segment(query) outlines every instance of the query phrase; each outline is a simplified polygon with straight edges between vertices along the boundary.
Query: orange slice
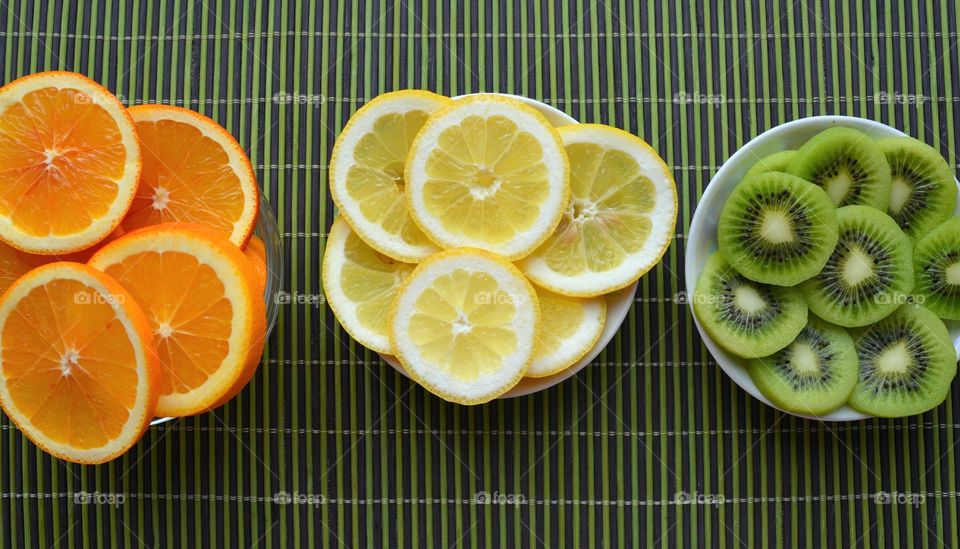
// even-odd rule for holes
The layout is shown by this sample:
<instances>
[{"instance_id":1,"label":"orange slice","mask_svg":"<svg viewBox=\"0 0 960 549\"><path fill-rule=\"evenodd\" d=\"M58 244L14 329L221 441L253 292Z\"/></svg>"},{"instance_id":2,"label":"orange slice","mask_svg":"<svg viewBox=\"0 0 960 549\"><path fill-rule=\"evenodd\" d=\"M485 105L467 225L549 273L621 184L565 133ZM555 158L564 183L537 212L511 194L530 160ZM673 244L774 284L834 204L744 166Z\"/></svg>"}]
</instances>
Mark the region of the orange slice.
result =
<instances>
[{"instance_id":1,"label":"orange slice","mask_svg":"<svg viewBox=\"0 0 960 549\"><path fill-rule=\"evenodd\" d=\"M10 246L0 241L0 295L4 292L15 282L22 276L31 270L47 262L47 256L40 256L26 253Z\"/></svg>"},{"instance_id":2,"label":"orange slice","mask_svg":"<svg viewBox=\"0 0 960 549\"><path fill-rule=\"evenodd\" d=\"M89 260L89 265L106 273L126 288L141 307L149 320L162 371L157 415L180 416L197 414L220 406L246 385L259 363L265 332L265 305L251 265L242 252L222 236L210 230L174 223L153 226L131 232L103 247Z\"/></svg>"},{"instance_id":3,"label":"orange slice","mask_svg":"<svg viewBox=\"0 0 960 549\"><path fill-rule=\"evenodd\" d=\"M265 294L266 290L267 276L266 253L264 241L255 235L252 235L244 247L243 252L253 267L261 294Z\"/></svg>"},{"instance_id":4,"label":"orange slice","mask_svg":"<svg viewBox=\"0 0 960 549\"><path fill-rule=\"evenodd\" d=\"M59 261L67 261L81 263L86 263L93 254L102 247L123 235L125 231L119 226L104 239L93 246L70 254L60 254L48 256L48 262Z\"/></svg>"},{"instance_id":5,"label":"orange slice","mask_svg":"<svg viewBox=\"0 0 960 549\"><path fill-rule=\"evenodd\" d=\"M139 188L129 213L122 223L127 231L153 225L177 221L201 224L223 233L238 247L242 247L252 233L257 217L259 205L259 191L254 171L243 149L230 133L210 118L184 108L159 105L142 105L129 108L141 142L144 164Z\"/></svg>"},{"instance_id":6,"label":"orange slice","mask_svg":"<svg viewBox=\"0 0 960 549\"><path fill-rule=\"evenodd\" d=\"M55 71L38 73L18 79L0 88L0 238L15 247L31 253L48 254L70 253L88 247L104 238L118 225L130 206L139 181L141 166L140 147L132 120L123 106L110 92L93 81L79 74Z\"/></svg>"},{"instance_id":7,"label":"orange slice","mask_svg":"<svg viewBox=\"0 0 960 549\"><path fill-rule=\"evenodd\" d=\"M25 275L10 287L0 300L0 403L13 422L39 447L59 458L80 463L102 463L122 454L140 438L155 414L159 368L148 321L133 299L118 283L102 273L82 264L57 262L37 268Z\"/></svg>"},{"instance_id":8,"label":"orange slice","mask_svg":"<svg viewBox=\"0 0 960 549\"><path fill-rule=\"evenodd\" d=\"M12 247L0 241L0 295L23 275L35 268L45 264L60 261L67 261L79 263L85 263L99 247L122 235L122 229L119 227L102 241L91 247L74 253L51 255L40 255L27 253Z\"/></svg>"}]
</instances>

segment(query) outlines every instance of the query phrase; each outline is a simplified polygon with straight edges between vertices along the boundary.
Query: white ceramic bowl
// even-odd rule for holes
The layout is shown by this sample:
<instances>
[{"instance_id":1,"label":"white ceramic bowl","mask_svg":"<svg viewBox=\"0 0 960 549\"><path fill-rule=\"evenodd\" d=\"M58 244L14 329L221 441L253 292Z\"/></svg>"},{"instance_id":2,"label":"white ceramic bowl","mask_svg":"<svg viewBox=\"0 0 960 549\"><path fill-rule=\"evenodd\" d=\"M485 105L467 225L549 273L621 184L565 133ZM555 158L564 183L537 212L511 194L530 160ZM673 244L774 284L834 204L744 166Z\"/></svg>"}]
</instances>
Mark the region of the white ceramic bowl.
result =
<instances>
[{"instance_id":1,"label":"white ceramic bowl","mask_svg":"<svg viewBox=\"0 0 960 549\"><path fill-rule=\"evenodd\" d=\"M734 188L757 160L779 151L798 148L817 133L834 126L839 126L857 129L874 138L904 136L903 132L875 121L845 116L816 116L789 122L773 128L756 137L743 146L724 163L710 182L697 205L690 227L685 258L685 276L688 295L693 295L701 271L708 257L717 247L717 224L722 207ZM780 409L763 395L754 383L746 368L746 361L727 352L718 346L704 330L694 315L695 322L705 344L720 366L734 382L754 397L775 408ZM817 417L794 414L803 417L825 421L846 421L866 419L873 417L845 406L829 414ZM960 347L960 322L946 322L956 346ZM960 199L956 211L960 213Z\"/></svg>"},{"instance_id":2,"label":"white ceramic bowl","mask_svg":"<svg viewBox=\"0 0 960 549\"><path fill-rule=\"evenodd\" d=\"M576 364L554 375L541 378L523 378L518 384L498 398L513 398L538 392L560 383L576 374L594 359L603 350L616 334L630 309L637 287L637 281L630 286L605 296L607 303L607 316L602 334L596 345ZM519 100L539 110L555 127L579 123L564 112L542 102L520 96L508 94L497 94ZM407 375L395 356L381 354L382 359L402 374ZM468 95L452 98L459 99Z\"/></svg>"}]
</instances>

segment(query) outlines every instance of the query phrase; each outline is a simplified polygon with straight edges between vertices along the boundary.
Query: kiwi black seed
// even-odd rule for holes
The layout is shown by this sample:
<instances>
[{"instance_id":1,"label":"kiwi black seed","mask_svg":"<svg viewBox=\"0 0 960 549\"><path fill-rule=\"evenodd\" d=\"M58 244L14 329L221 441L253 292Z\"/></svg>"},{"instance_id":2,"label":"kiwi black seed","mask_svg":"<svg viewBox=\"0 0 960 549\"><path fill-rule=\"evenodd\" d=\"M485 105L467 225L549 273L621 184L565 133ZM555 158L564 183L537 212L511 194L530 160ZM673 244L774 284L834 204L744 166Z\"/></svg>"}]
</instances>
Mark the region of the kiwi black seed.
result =
<instances>
[{"instance_id":1,"label":"kiwi black seed","mask_svg":"<svg viewBox=\"0 0 960 549\"><path fill-rule=\"evenodd\" d=\"M747 172L744 177L746 178L756 174L774 171L777 172L785 172L789 163L796 154L796 150L784 150L769 155L757 161Z\"/></svg>"},{"instance_id":2,"label":"kiwi black seed","mask_svg":"<svg viewBox=\"0 0 960 549\"><path fill-rule=\"evenodd\" d=\"M702 271L692 298L694 311L699 322L716 343L731 353L746 358L754 358L773 354L789 344L807 323L807 306L797 289L761 284L747 279L734 269L720 253L714 253L708 260Z\"/></svg>"},{"instance_id":3,"label":"kiwi black seed","mask_svg":"<svg viewBox=\"0 0 960 549\"><path fill-rule=\"evenodd\" d=\"M858 375L858 361L853 338L842 328L810 315L807 324L795 339L783 349L770 356L749 361L748 370L753 380L762 393L782 410L809 415L822 415L832 412L846 403L856 383Z\"/></svg>"},{"instance_id":4,"label":"kiwi black seed","mask_svg":"<svg viewBox=\"0 0 960 549\"><path fill-rule=\"evenodd\" d=\"M718 242L720 251L731 264L747 278L758 282L783 286L791 286L811 277L820 271L835 246L837 238L837 217L835 209L824 191L818 187L794 176L779 172L765 172L747 178L734 188L721 213L718 224Z\"/></svg>"},{"instance_id":5,"label":"kiwi black seed","mask_svg":"<svg viewBox=\"0 0 960 549\"><path fill-rule=\"evenodd\" d=\"M941 334L947 329L936 315L922 306L915 304L908 304L902 306L889 316L874 325L855 341L859 364L858 380L849 402L852 407L863 412L883 417L899 417L917 414L930 410L944 401L957 369L957 355L955 349Z\"/></svg>"},{"instance_id":6,"label":"kiwi black seed","mask_svg":"<svg viewBox=\"0 0 960 549\"><path fill-rule=\"evenodd\" d=\"M825 320L844 327L866 326L883 318L908 300L914 285L914 280L911 242L892 218L880 211L866 206L848 206L837 210L839 221L839 237L835 249L818 275L802 284L800 288L812 312Z\"/></svg>"},{"instance_id":7,"label":"kiwi black seed","mask_svg":"<svg viewBox=\"0 0 960 549\"><path fill-rule=\"evenodd\" d=\"M916 281L914 292L917 300L940 317L945 319L960 320L960 219L954 216L935 228L916 243L914 254L914 266Z\"/></svg>"},{"instance_id":8,"label":"kiwi black seed","mask_svg":"<svg viewBox=\"0 0 960 549\"><path fill-rule=\"evenodd\" d=\"M843 127L833 127L819 133L802 146L787 167L787 172L811 182L823 188L837 207L852 205L868 205L886 212L890 197L890 167L885 156L870 137L860 131Z\"/></svg>"},{"instance_id":9,"label":"kiwi black seed","mask_svg":"<svg viewBox=\"0 0 960 549\"><path fill-rule=\"evenodd\" d=\"M877 144L886 157L891 168L891 193L887 212L914 242L951 216L955 208L958 190L952 170L942 156L933 148L911 137L898 137L878 140Z\"/></svg>"}]
</instances>

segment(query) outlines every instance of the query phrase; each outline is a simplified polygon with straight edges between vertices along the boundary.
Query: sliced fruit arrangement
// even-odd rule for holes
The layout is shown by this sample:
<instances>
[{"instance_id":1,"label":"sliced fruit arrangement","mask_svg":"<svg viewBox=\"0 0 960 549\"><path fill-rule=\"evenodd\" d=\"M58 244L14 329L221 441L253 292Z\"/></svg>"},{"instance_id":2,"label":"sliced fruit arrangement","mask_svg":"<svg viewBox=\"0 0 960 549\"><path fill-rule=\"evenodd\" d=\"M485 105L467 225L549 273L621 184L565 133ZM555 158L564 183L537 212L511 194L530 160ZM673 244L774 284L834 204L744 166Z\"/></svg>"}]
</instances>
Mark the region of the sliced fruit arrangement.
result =
<instances>
[{"instance_id":1,"label":"sliced fruit arrangement","mask_svg":"<svg viewBox=\"0 0 960 549\"><path fill-rule=\"evenodd\" d=\"M414 220L434 243L441 248L474 247L488 250L514 261L526 256L555 231L570 198L570 166L559 137L547 119L533 108L515 99L489 94L480 94L453 102L429 117L411 145L405 169L407 203Z\"/></svg>"},{"instance_id":2,"label":"sliced fruit arrangement","mask_svg":"<svg viewBox=\"0 0 960 549\"><path fill-rule=\"evenodd\" d=\"M800 285L811 311L825 320L844 327L860 327L869 325L888 315L908 298L914 286L912 246L908 238L891 218L879 210L865 206L847 206L837 210L839 224L837 244L823 269L818 274Z\"/></svg>"},{"instance_id":3,"label":"sliced fruit arrangement","mask_svg":"<svg viewBox=\"0 0 960 549\"><path fill-rule=\"evenodd\" d=\"M663 160L644 141L621 130L594 124L577 124L556 128L537 110L517 98L482 93L453 101L430 93L406 90L382 95L357 111L337 140L330 169L330 189L339 211L328 236L322 276L327 303L346 331L357 341L378 352L395 355L404 371L428 390L449 401L467 404L484 403L512 389L524 377L551 377L582 363L601 338L607 315L606 294L628 286L659 262L674 235L678 205L675 183Z\"/></svg>"},{"instance_id":4,"label":"sliced fruit arrangement","mask_svg":"<svg viewBox=\"0 0 960 549\"><path fill-rule=\"evenodd\" d=\"M8 416L39 447L59 458L82 463L102 463L120 455L138 440L154 416L158 393L159 367L148 320L127 291L112 278L88 266L67 262L56 262L34 269L16 281L5 293L0 301L0 403Z\"/></svg>"},{"instance_id":5,"label":"sliced fruit arrangement","mask_svg":"<svg viewBox=\"0 0 960 549\"><path fill-rule=\"evenodd\" d=\"M540 307L534 288L516 267L501 257L481 250L462 248L438 253L420 263L398 291L388 314L388 328L391 344L408 373L423 386L450 401L466 404L487 402L512 388L526 373L533 358L540 322Z\"/></svg>"},{"instance_id":6,"label":"sliced fruit arrangement","mask_svg":"<svg viewBox=\"0 0 960 549\"><path fill-rule=\"evenodd\" d=\"M782 151L758 160L729 196L718 219L718 251L708 259L697 281L692 304L697 320L711 339L731 354L747 359L747 370L759 390L774 404L785 411L813 416L827 415L845 404L867 414L892 417L922 413L942 403L957 370L957 352L944 320L960 320L960 217L951 217L957 206L957 183L948 164L934 149L908 136L875 140L852 128L832 127L815 136L795 151Z\"/></svg>"},{"instance_id":7,"label":"sliced fruit arrangement","mask_svg":"<svg viewBox=\"0 0 960 549\"><path fill-rule=\"evenodd\" d=\"M0 88L0 169L4 174L0 181L0 238L11 246L34 254L57 254L75 252L96 244L115 229L128 211L138 186L141 170L141 148L133 122L126 109L109 91L81 74L53 71L22 77Z\"/></svg>"},{"instance_id":8,"label":"sliced fruit arrangement","mask_svg":"<svg viewBox=\"0 0 960 549\"><path fill-rule=\"evenodd\" d=\"M957 369L957 353L952 344L942 337L946 327L936 315L919 305L909 304L900 307L891 315L874 325L856 340L856 350L859 360L859 377L849 404L860 411L884 417L895 417L922 413L939 405L946 397Z\"/></svg>"},{"instance_id":9,"label":"sliced fruit arrangement","mask_svg":"<svg viewBox=\"0 0 960 549\"><path fill-rule=\"evenodd\" d=\"M909 137L881 139L877 143L886 156L891 169L891 189L888 213L912 240L916 240L923 237L932 229L952 216L956 207L958 190L953 173L945 159L932 147Z\"/></svg>"},{"instance_id":10,"label":"sliced fruit arrangement","mask_svg":"<svg viewBox=\"0 0 960 549\"><path fill-rule=\"evenodd\" d=\"M48 71L18 79L0 89L0 170L6 174L0 185L0 406L36 445L61 459L97 464L118 457L139 439L155 415L187 415L215 408L234 396L257 370L265 333L266 248L261 240L251 235L259 213L259 191L248 157L225 129L198 113L175 107L144 105L127 110L110 92L80 74Z\"/></svg>"},{"instance_id":11,"label":"sliced fruit arrangement","mask_svg":"<svg viewBox=\"0 0 960 549\"><path fill-rule=\"evenodd\" d=\"M668 168L651 147L637 137L621 130L596 124L578 124L558 129L571 164L572 197L556 230L540 248L521 262L524 272L538 285L561 294L589 297L608 293L627 286L659 262L674 235L665 229L675 227L678 204L675 184Z\"/></svg>"},{"instance_id":12,"label":"sliced fruit arrangement","mask_svg":"<svg viewBox=\"0 0 960 549\"><path fill-rule=\"evenodd\" d=\"M377 352L391 353L392 348L389 342L387 312L401 284L410 274L417 265L397 261L373 249L354 233L346 221L338 216L330 230L322 267L322 282L327 302L349 334L360 343Z\"/></svg>"},{"instance_id":13,"label":"sliced fruit arrangement","mask_svg":"<svg viewBox=\"0 0 960 549\"><path fill-rule=\"evenodd\" d=\"M450 99L430 92L418 90L403 90L378 96L365 105L353 115L337 139L330 160L330 193L342 217L346 218L365 242L381 253L400 261L411 263L422 260L439 250L412 220L406 202L406 165L411 145L430 115L437 110L450 104Z\"/></svg>"},{"instance_id":14,"label":"sliced fruit arrangement","mask_svg":"<svg viewBox=\"0 0 960 549\"><path fill-rule=\"evenodd\" d=\"M576 363L594 347L602 335L607 315L606 301L602 297L586 298L579 298L560 295L538 287L537 294L542 318L533 360L527 373L527 377L545 377L562 371Z\"/></svg>"},{"instance_id":15,"label":"sliced fruit arrangement","mask_svg":"<svg viewBox=\"0 0 960 549\"><path fill-rule=\"evenodd\" d=\"M843 329L810 315L807 324L793 341L775 354L749 361L748 367L751 377L763 393L783 409L810 415L824 414L836 409L848 401L858 379L858 361L853 338Z\"/></svg>"},{"instance_id":16,"label":"sliced fruit arrangement","mask_svg":"<svg viewBox=\"0 0 960 549\"><path fill-rule=\"evenodd\" d=\"M257 218L259 205L259 190L252 166L242 148L230 133L210 118L185 108L162 105L140 105L129 108L142 146L143 170L134 202L123 221L123 229L128 231L147 226L176 221L200 224L224 233L235 246L243 246L251 235Z\"/></svg>"},{"instance_id":17,"label":"sliced fruit arrangement","mask_svg":"<svg viewBox=\"0 0 960 549\"><path fill-rule=\"evenodd\" d=\"M837 214L827 194L820 188L799 178L779 172L766 172L746 179L736 187L723 208L718 224L718 245L721 253L747 277L758 282L788 286L805 280L819 272L827 261L837 241Z\"/></svg>"},{"instance_id":18,"label":"sliced fruit arrangement","mask_svg":"<svg viewBox=\"0 0 960 549\"><path fill-rule=\"evenodd\" d=\"M835 127L823 131L811 139L797 151L787 166L786 171L823 188L837 207L862 204L886 211L889 202L891 185L890 166L883 153L877 146L875 141L865 134L851 128Z\"/></svg>"},{"instance_id":19,"label":"sliced fruit arrangement","mask_svg":"<svg viewBox=\"0 0 960 549\"><path fill-rule=\"evenodd\" d=\"M767 285L749 280L728 263L721 253L714 253L707 261L693 297L694 310L704 327L719 344L729 351L747 358L767 356L787 346L806 325L808 313L807 304L796 289Z\"/></svg>"},{"instance_id":20,"label":"sliced fruit arrangement","mask_svg":"<svg viewBox=\"0 0 960 549\"><path fill-rule=\"evenodd\" d=\"M162 371L157 413L166 416L194 415L220 406L246 385L259 363L265 330L265 312L259 281L253 267L241 251L219 231L177 223L152 226L131 232L97 251L87 264L111 277L128 290L149 320Z\"/></svg>"},{"instance_id":21,"label":"sliced fruit arrangement","mask_svg":"<svg viewBox=\"0 0 960 549\"><path fill-rule=\"evenodd\" d=\"M915 290L919 301L943 319L960 320L960 218L954 216L931 231L917 242L914 254L913 263L916 283Z\"/></svg>"}]
</instances>

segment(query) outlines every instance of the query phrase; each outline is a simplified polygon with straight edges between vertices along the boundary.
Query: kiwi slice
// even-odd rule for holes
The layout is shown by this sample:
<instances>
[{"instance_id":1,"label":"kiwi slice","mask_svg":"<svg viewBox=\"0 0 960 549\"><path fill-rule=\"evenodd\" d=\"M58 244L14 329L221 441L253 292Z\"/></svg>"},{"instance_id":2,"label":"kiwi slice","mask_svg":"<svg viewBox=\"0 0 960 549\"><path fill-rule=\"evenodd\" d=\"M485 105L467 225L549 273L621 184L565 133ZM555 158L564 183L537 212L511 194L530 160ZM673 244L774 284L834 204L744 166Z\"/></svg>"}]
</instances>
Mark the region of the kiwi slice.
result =
<instances>
[{"instance_id":1,"label":"kiwi slice","mask_svg":"<svg viewBox=\"0 0 960 549\"><path fill-rule=\"evenodd\" d=\"M788 165L787 172L811 182L823 188L837 207L852 205L868 205L886 212L890 197L890 167L884 155L869 136L857 130L841 127L834 127L817 134L801 147Z\"/></svg>"},{"instance_id":2,"label":"kiwi slice","mask_svg":"<svg viewBox=\"0 0 960 549\"><path fill-rule=\"evenodd\" d=\"M820 271L835 246L837 238L837 218L835 209L823 190L794 176L779 172L766 172L747 178L734 188L721 213L718 224L718 242L721 253L741 274L754 281L783 286L791 286L811 277Z\"/></svg>"},{"instance_id":3,"label":"kiwi slice","mask_svg":"<svg viewBox=\"0 0 960 549\"><path fill-rule=\"evenodd\" d=\"M832 254L819 274L801 285L801 289L812 312L825 320L844 327L860 327L878 321L907 301L913 288L914 280L911 242L892 218L880 211L866 206L848 206L836 210L839 218L838 241Z\"/></svg>"},{"instance_id":4,"label":"kiwi slice","mask_svg":"<svg viewBox=\"0 0 960 549\"><path fill-rule=\"evenodd\" d=\"M733 268L720 253L714 253L708 260L699 278L693 297L694 312L703 327L716 343L731 353L746 358L754 358L773 354L789 344L803 328L807 321L807 307L802 297L796 289L760 284L747 279Z\"/></svg>"},{"instance_id":5,"label":"kiwi slice","mask_svg":"<svg viewBox=\"0 0 960 549\"><path fill-rule=\"evenodd\" d=\"M842 328L810 315L807 324L795 339L785 348L770 356L749 361L748 370L753 380L762 393L780 408L787 411L811 415L824 415L842 406L849 398L858 378L858 361L853 338Z\"/></svg>"},{"instance_id":6,"label":"kiwi slice","mask_svg":"<svg viewBox=\"0 0 960 549\"><path fill-rule=\"evenodd\" d=\"M914 265L916 281L915 293L917 300L940 317L945 319L960 320L960 218L955 217L949 219L935 228L917 242L914 253Z\"/></svg>"},{"instance_id":7,"label":"kiwi slice","mask_svg":"<svg viewBox=\"0 0 960 549\"><path fill-rule=\"evenodd\" d=\"M956 206L958 188L952 170L942 156L933 148L911 137L895 137L876 141L887 159L891 170L891 192L887 212L914 242L951 216Z\"/></svg>"},{"instance_id":8,"label":"kiwi slice","mask_svg":"<svg viewBox=\"0 0 960 549\"><path fill-rule=\"evenodd\" d=\"M944 401L957 369L957 355L954 347L940 335L946 328L933 312L917 304L906 304L873 326L855 341L859 363L859 377L849 402L852 407L863 412L883 417L899 417L917 414L930 410Z\"/></svg>"},{"instance_id":9,"label":"kiwi slice","mask_svg":"<svg viewBox=\"0 0 960 549\"><path fill-rule=\"evenodd\" d=\"M784 150L767 156L757 161L747 172L744 177L749 177L756 174L774 171L777 172L785 172L789 163L797 152L793 150Z\"/></svg>"}]
</instances>

